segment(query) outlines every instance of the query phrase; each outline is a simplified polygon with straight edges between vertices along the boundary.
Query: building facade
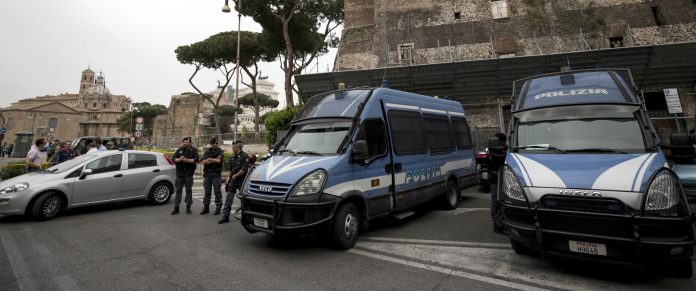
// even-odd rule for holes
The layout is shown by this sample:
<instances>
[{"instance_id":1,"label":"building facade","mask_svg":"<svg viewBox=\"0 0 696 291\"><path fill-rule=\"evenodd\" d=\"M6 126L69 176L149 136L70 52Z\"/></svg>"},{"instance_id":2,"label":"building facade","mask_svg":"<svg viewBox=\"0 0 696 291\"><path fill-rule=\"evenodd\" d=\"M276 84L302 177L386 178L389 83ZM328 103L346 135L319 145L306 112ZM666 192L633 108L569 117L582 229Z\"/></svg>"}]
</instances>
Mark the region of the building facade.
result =
<instances>
[{"instance_id":1,"label":"building facade","mask_svg":"<svg viewBox=\"0 0 696 291\"><path fill-rule=\"evenodd\" d=\"M28 132L33 134L33 139L44 138L50 141L56 139L63 141L72 140L81 136L96 136L125 137L129 134L119 132L117 121L122 114L130 108L131 99L123 95L113 95L106 86L106 80L102 73L97 74L89 68L81 73L79 93L75 94L66 93L57 95L50 95L25 99L12 103L9 107L0 109L7 131L5 141L12 143L16 132Z\"/></svg>"}]
</instances>

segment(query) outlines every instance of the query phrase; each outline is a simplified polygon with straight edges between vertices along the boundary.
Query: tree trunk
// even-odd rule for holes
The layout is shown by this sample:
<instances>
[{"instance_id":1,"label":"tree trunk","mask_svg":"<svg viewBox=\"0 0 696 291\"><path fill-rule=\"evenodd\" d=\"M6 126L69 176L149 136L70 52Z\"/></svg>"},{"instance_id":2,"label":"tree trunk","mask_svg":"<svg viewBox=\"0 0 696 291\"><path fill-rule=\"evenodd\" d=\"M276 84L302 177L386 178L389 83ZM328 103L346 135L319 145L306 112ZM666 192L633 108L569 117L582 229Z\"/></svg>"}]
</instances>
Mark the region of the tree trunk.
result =
<instances>
[{"instance_id":1,"label":"tree trunk","mask_svg":"<svg viewBox=\"0 0 696 291\"><path fill-rule=\"evenodd\" d=\"M286 55L285 86L286 104L286 108L294 106L293 98L292 81L292 77L294 73L294 52L290 37L288 28L289 24L289 19L284 19L286 20L282 20L283 32L284 39L286 44Z\"/></svg>"}]
</instances>

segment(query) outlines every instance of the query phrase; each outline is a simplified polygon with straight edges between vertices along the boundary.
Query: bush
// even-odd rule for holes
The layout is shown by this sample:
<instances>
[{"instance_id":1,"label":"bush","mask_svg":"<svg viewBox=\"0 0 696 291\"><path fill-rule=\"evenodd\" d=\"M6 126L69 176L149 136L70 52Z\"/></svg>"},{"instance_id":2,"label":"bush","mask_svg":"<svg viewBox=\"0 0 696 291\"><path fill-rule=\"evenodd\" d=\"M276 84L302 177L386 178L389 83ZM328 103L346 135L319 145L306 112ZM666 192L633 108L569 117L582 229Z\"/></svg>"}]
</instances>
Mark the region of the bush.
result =
<instances>
[{"instance_id":1,"label":"bush","mask_svg":"<svg viewBox=\"0 0 696 291\"><path fill-rule=\"evenodd\" d=\"M26 165L23 163L19 163L15 164L9 164L0 169L0 180L6 180L26 173Z\"/></svg>"},{"instance_id":2,"label":"bush","mask_svg":"<svg viewBox=\"0 0 696 291\"><path fill-rule=\"evenodd\" d=\"M266 128L267 133L265 137L267 146L271 146L277 142L277 131L282 130L287 130L290 126L291 121L294 119L295 115L299 112L300 108L298 105L294 107L286 108L282 110L268 113L264 120L264 124Z\"/></svg>"}]
</instances>

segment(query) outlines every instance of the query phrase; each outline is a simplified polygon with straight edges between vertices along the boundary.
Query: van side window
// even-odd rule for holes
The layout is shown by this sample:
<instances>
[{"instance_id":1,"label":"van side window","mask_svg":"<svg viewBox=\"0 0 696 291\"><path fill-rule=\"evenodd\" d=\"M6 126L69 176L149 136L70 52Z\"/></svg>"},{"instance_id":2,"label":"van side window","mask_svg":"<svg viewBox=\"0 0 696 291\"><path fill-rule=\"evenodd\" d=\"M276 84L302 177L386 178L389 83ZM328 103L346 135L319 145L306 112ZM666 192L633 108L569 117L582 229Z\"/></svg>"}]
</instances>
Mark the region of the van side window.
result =
<instances>
[{"instance_id":1,"label":"van side window","mask_svg":"<svg viewBox=\"0 0 696 291\"><path fill-rule=\"evenodd\" d=\"M422 154L426 152L427 148L423 123L422 118L419 112L396 110L390 110L388 114L389 122L391 129L391 134L394 150L397 155Z\"/></svg>"},{"instance_id":2,"label":"van side window","mask_svg":"<svg viewBox=\"0 0 696 291\"><path fill-rule=\"evenodd\" d=\"M452 138L452 131L447 116L424 114L425 128L428 135L428 143L430 151L435 153L438 152L450 152L454 150L454 142Z\"/></svg>"},{"instance_id":3,"label":"van side window","mask_svg":"<svg viewBox=\"0 0 696 291\"><path fill-rule=\"evenodd\" d=\"M469 127L466 119L462 118L454 118L454 116L451 120L454 128L455 136L457 142L457 146L461 149L461 148L472 147L472 141Z\"/></svg>"},{"instance_id":4,"label":"van side window","mask_svg":"<svg viewBox=\"0 0 696 291\"><path fill-rule=\"evenodd\" d=\"M384 124L382 119L366 119L363 123L358 134L357 139L360 140L365 140L367 143L369 151L369 159L386 154L387 150L385 128Z\"/></svg>"}]
</instances>

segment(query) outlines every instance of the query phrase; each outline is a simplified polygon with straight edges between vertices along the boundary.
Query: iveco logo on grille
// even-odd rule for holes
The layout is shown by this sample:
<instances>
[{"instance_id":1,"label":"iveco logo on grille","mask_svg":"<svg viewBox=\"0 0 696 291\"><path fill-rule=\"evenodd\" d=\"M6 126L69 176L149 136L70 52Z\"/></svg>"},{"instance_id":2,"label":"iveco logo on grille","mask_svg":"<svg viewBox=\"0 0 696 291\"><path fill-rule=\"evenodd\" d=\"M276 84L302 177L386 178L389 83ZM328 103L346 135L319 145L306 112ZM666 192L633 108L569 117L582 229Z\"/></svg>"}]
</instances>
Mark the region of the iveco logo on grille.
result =
<instances>
[{"instance_id":1,"label":"iveco logo on grille","mask_svg":"<svg viewBox=\"0 0 696 291\"><path fill-rule=\"evenodd\" d=\"M601 193L598 191L585 190L567 189L561 189L560 191L559 189L559 194L563 195L578 196L602 197Z\"/></svg>"},{"instance_id":2,"label":"iveco logo on grille","mask_svg":"<svg viewBox=\"0 0 696 291\"><path fill-rule=\"evenodd\" d=\"M260 191L265 192L271 192L273 188L270 186L260 186L259 189Z\"/></svg>"}]
</instances>

